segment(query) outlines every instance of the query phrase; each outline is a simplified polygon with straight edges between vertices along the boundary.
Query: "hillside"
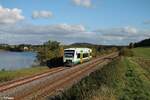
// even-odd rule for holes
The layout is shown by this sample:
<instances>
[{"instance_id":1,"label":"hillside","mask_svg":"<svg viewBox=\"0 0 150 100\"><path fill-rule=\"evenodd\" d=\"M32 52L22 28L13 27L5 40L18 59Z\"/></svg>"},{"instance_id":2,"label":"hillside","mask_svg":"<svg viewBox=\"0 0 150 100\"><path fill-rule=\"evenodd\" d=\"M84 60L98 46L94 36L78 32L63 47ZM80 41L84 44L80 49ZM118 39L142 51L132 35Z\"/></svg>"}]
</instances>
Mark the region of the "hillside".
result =
<instances>
[{"instance_id":1,"label":"hillside","mask_svg":"<svg viewBox=\"0 0 150 100\"><path fill-rule=\"evenodd\" d=\"M126 46L113 45L102 45L98 44L86 43L74 43L67 46L74 47L86 47L93 48L102 49L106 49L113 48L114 47L119 49L123 47L124 47Z\"/></svg>"},{"instance_id":2,"label":"hillside","mask_svg":"<svg viewBox=\"0 0 150 100\"><path fill-rule=\"evenodd\" d=\"M135 47L150 47L150 38L148 39L146 39L141 41L134 44Z\"/></svg>"},{"instance_id":3,"label":"hillside","mask_svg":"<svg viewBox=\"0 0 150 100\"><path fill-rule=\"evenodd\" d=\"M132 57L123 57L118 58L111 63L96 71L90 74L90 75L83 79L78 83L71 88L67 90L60 95L53 98L53 99L62 100L72 100L70 99L79 100L149 100L150 98L150 66L150 54L149 52L150 48L134 48L136 49L132 49L134 56Z\"/></svg>"}]
</instances>

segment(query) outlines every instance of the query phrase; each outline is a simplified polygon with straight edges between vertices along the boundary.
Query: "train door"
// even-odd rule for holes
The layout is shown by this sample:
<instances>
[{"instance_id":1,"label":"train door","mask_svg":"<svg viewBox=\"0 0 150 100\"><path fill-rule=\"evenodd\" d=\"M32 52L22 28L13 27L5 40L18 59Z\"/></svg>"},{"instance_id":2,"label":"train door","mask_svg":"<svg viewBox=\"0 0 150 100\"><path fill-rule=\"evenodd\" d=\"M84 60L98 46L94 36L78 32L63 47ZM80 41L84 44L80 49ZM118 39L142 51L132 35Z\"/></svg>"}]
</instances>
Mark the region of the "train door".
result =
<instances>
[{"instance_id":1,"label":"train door","mask_svg":"<svg viewBox=\"0 0 150 100\"><path fill-rule=\"evenodd\" d=\"M83 63L83 50L81 50L80 53L80 63Z\"/></svg>"}]
</instances>

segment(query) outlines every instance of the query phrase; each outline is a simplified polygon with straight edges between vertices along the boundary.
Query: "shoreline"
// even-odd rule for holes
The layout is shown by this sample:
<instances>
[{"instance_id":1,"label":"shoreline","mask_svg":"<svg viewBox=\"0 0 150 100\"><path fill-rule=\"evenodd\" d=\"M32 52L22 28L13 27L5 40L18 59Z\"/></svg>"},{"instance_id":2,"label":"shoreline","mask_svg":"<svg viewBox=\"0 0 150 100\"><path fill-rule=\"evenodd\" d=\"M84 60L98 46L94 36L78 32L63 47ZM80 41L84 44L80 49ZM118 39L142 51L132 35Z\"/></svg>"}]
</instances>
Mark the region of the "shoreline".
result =
<instances>
[{"instance_id":1,"label":"shoreline","mask_svg":"<svg viewBox=\"0 0 150 100\"><path fill-rule=\"evenodd\" d=\"M8 50L2 49L0 49L0 51L6 51Z\"/></svg>"}]
</instances>

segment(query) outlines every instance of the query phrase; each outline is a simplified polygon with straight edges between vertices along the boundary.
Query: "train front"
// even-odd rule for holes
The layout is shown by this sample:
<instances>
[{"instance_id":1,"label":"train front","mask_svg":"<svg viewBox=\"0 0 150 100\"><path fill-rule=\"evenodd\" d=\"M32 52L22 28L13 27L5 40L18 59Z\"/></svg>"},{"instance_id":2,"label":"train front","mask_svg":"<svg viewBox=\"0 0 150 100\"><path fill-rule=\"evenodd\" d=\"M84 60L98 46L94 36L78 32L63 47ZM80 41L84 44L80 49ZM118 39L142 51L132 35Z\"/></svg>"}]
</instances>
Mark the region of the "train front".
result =
<instances>
[{"instance_id":1,"label":"train front","mask_svg":"<svg viewBox=\"0 0 150 100\"><path fill-rule=\"evenodd\" d=\"M64 50L64 55L63 59L65 67L66 66L73 66L74 64L74 60L75 50L67 49Z\"/></svg>"}]
</instances>

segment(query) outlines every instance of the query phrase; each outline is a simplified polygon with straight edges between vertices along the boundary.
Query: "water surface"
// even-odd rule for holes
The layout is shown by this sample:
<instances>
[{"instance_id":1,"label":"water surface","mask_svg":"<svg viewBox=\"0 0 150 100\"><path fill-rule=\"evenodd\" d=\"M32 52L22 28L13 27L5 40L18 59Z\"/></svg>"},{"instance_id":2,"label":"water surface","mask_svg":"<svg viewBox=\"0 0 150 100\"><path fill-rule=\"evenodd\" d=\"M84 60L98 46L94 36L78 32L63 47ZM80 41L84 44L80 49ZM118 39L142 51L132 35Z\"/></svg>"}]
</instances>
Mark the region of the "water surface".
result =
<instances>
[{"instance_id":1,"label":"water surface","mask_svg":"<svg viewBox=\"0 0 150 100\"><path fill-rule=\"evenodd\" d=\"M30 67L35 64L36 57L36 53L32 52L16 52L4 51L0 51L0 70L2 69L9 70L13 70L17 69L26 68Z\"/></svg>"}]
</instances>

